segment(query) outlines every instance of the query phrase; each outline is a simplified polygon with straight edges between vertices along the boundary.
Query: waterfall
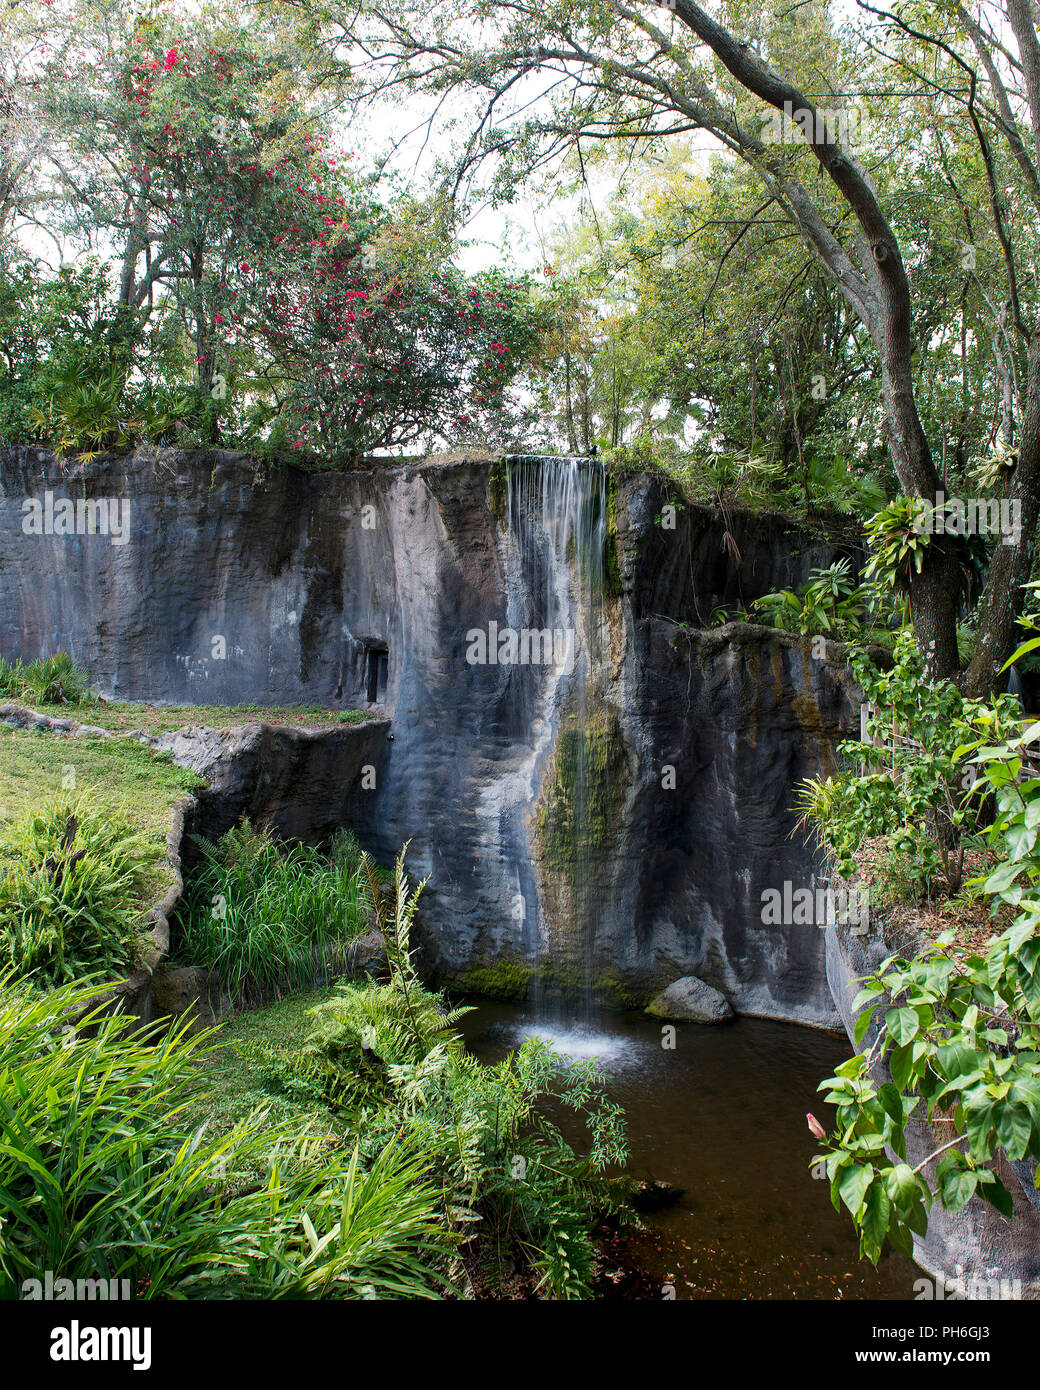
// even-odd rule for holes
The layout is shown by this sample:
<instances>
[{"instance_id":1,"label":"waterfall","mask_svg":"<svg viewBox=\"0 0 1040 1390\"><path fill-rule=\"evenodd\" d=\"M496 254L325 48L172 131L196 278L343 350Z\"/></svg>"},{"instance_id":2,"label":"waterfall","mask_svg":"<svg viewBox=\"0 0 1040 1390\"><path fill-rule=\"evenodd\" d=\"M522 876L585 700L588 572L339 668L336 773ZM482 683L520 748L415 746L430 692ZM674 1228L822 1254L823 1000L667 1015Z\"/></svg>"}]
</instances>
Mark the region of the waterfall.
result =
<instances>
[{"instance_id":1,"label":"waterfall","mask_svg":"<svg viewBox=\"0 0 1040 1390\"><path fill-rule=\"evenodd\" d=\"M594 833L592 814L597 793L593 751L603 739L594 727L607 643L604 607L604 565L608 525L606 469L599 461L569 458L521 457L507 461L507 520L515 582L511 584L510 623L543 634L541 651L553 657L527 672L523 698L534 703L535 725L544 729L536 777L541 796L531 839L540 849L542 890L533 929L537 964L534 1004L539 1017L588 1024L593 1006L596 903L591 867ZM581 989L563 994L544 988L544 975L554 973L573 982L577 970Z\"/></svg>"}]
</instances>

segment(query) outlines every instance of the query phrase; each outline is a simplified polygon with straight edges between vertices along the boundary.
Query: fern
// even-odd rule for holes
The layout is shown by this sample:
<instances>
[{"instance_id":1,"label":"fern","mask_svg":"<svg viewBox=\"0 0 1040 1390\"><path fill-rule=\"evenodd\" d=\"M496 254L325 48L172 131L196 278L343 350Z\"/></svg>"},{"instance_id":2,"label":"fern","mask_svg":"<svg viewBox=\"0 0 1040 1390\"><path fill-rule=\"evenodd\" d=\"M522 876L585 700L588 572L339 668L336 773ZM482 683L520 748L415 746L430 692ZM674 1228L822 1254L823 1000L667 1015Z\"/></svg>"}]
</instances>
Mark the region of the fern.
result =
<instances>
[{"instance_id":1,"label":"fern","mask_svg":"<svg viewBox=\"0 0 1040 1390\"><path fill-rule=\"evenodd\" d=\"M376 1161L386 1145L402 1138L423 1157L441 1192L442 1220L465 1243L475 1229L481 1233L481 1260L502 1271L519 1256L545 1295L568 1299L589 1297L594 1263L592 1228L609 1201L601 1177L608 1165L624 1163L626 1152L622 1111L606 1099L602 1080L592 1064L565 1066L547 1047L533 1039L492 1067L469 1055L455 1027L468 1008L451 1008L418 978L411 945L411 931L426 879L412 886L404 869L405 845L387 884L368 854L361 856L362 900L384 940L389 970L388 981L345 984L332 999L310 1010L313 1025L301 1058L284 1068L291 1084L318 1085L323 1101L346 1114L364 1162ZM549 1103L581 1113L590 1133L587 1155L578 1157L543 1111Z\"/></svg>"}]
</instances>

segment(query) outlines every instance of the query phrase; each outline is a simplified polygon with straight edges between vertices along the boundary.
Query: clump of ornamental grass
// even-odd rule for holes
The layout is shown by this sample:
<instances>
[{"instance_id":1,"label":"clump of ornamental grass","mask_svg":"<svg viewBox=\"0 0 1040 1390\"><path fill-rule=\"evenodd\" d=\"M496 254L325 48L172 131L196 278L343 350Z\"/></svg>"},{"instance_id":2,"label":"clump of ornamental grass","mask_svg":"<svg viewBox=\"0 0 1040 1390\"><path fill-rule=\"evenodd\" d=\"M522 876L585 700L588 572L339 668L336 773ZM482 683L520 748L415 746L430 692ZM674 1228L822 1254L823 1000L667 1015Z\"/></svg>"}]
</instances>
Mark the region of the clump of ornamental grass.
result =
<instances>
[{"instance_id":1,"label":"clump of ornamental grass","mask_svg":"<svg viewBox=\"0 0 1040 1390\"><path fill-rule=\"evenodd\" d=\"M91 973L126 972L137 957L142 908L160 850L124 820L92 807L86 797L73 798L63 794L49 799L6 830L0 856L0 920L0 968L10 968L38 984L51 985Z\"/></svg>"},{"instance_id":2,"label":"clump of ornamental grass","mask_svg":"<svg viewBox=\"0 0 1040 1390\"><path fill-rule=\"evenodd\" d=\"M92 1012L70 1027L69 1016L82 1016L93 990L87 985L65 985L43 995L8 976L0 978L0 1171L0 1298L19 1297L29 1279L126 1280L136 1298L301 1299L414 1299L438 1297L445 1290L455 1241L439 1219L439 1191L428 1175L429 1162L418 1147L398 1137L365 1165L356 1149L267 1122L263 1112L251 1112L228 1133L215 1137L185 1120L216 1032L191 1036L188 1021L173 1029L143 1029L130 1017Z\"/></svg>"},{"instance_id":3,"label":"clump of ornamental grass","mask_svg":"<svg viewBox=\"0 0 1040 1390\"><path fill-rule=\"evenodd\" d=\"M338 836L328 854L301 843L279 845L268 830L256 830L246 819L214 844L198 840L203 859L189 886L182 952L193 964L209 967L220 975L229 993L240 1002L254 1003L287 989L314 987L342 967L349 943L364 932L366 917L360 890L360 852L351 835Z\"/></svg>"}]
</instances>

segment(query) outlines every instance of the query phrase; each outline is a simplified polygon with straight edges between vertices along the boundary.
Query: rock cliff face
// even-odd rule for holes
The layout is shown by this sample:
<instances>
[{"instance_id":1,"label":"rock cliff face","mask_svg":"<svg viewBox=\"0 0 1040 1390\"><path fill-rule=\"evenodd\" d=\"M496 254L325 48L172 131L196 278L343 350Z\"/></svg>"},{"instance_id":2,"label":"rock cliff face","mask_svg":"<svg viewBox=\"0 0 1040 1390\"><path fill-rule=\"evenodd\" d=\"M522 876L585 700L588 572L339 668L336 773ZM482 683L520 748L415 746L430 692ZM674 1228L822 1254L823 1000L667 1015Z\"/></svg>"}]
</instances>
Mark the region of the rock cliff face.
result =
<instances>
[{"instance_id":1,"label":"rock cliff face","mask_svg":"<svg viewBox=\"0 0 1040 1390\"><path fill-rule=\"evenodd\" d=\"M194 726L153 738L154 747L171 752L174 761L206 778L207 786L194 794L188 829L215 840L245 816L255 825L268 824L279 838L322 841L340 827L355 822L367 767L376 775L383 762L389 721L373 720L341 728L301 729L253 723L222 730ZM187 848L189 865L192 861L190 844Z\"/></svg>"},{"instance_id":2,"label":"rock cliff face","mask_svg":"<svg viewBox=\"0 0 1040 1390\"><path fill-rule=\"evenodd\" d=\"M262 471L241 456L211 453L105 458L70 469L38 450L9 450L0 461L0 653L27 659L62 647L74 653L109 697L170 702L372 704L392 722L370 730L366 780L326 820L346 819L375 853L390 860L409 837L411 870L431 877L424 916L430 962L449 976L540 963L566 974L580 957L595 981L644 1000L679 976L695 974L726 993L736 1009L831 1026L837 1021L825 979L822 932L810 925L762 923L762 891L811 884L815 863L792 832L793 783L826 765L834 745L857 721L837 665L813 658L805 644L738 622L703 630L768 590L796 585L841 549L834 537L802 531L782 518L688 507L672 512L661 481L637 474L610 484L594 465L544 461L409 463L360 473L314 475L290 469ZM474 632L490 640L503 630L562 633L541 662L474 661ZM277 790L285 833L294 833L290 807L330 784L294 750L292 783ZM65 529L60 499L130 503L125 534L105 534L103 509L82 507ZM576 524L564 538L554 522L566 500ZM316 835L322 818L311 804L296 824ZM243 747L233 757L242 771L253 754ZM602 585L589 584L590 567L602 566ZM601 537L603 554L589 555L590 537Z\"/></svg>"}]
</instances>

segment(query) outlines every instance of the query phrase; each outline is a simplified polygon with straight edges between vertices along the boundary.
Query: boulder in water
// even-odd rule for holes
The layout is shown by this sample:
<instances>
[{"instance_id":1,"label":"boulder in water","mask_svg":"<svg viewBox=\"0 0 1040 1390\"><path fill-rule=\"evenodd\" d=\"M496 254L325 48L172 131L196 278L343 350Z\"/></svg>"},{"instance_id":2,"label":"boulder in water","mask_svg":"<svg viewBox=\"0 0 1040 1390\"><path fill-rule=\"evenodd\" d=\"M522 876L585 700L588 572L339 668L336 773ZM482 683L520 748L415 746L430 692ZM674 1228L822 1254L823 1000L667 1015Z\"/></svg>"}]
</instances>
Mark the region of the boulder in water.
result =
<instances>
[{"instance_id":1,"label":"boulder in water","mask_svg":"<svg viewBox=\"0 0 1040 1390\"><path fill-rule=\"evenodd\" d=\"M647 1012L657 1017L677 1021L686 1021L709 1024L721 1023L734 1017L733 1010L724 995L695 976L684 976L674 981L648 1005Z\"/></svg>"}]
</instances>

